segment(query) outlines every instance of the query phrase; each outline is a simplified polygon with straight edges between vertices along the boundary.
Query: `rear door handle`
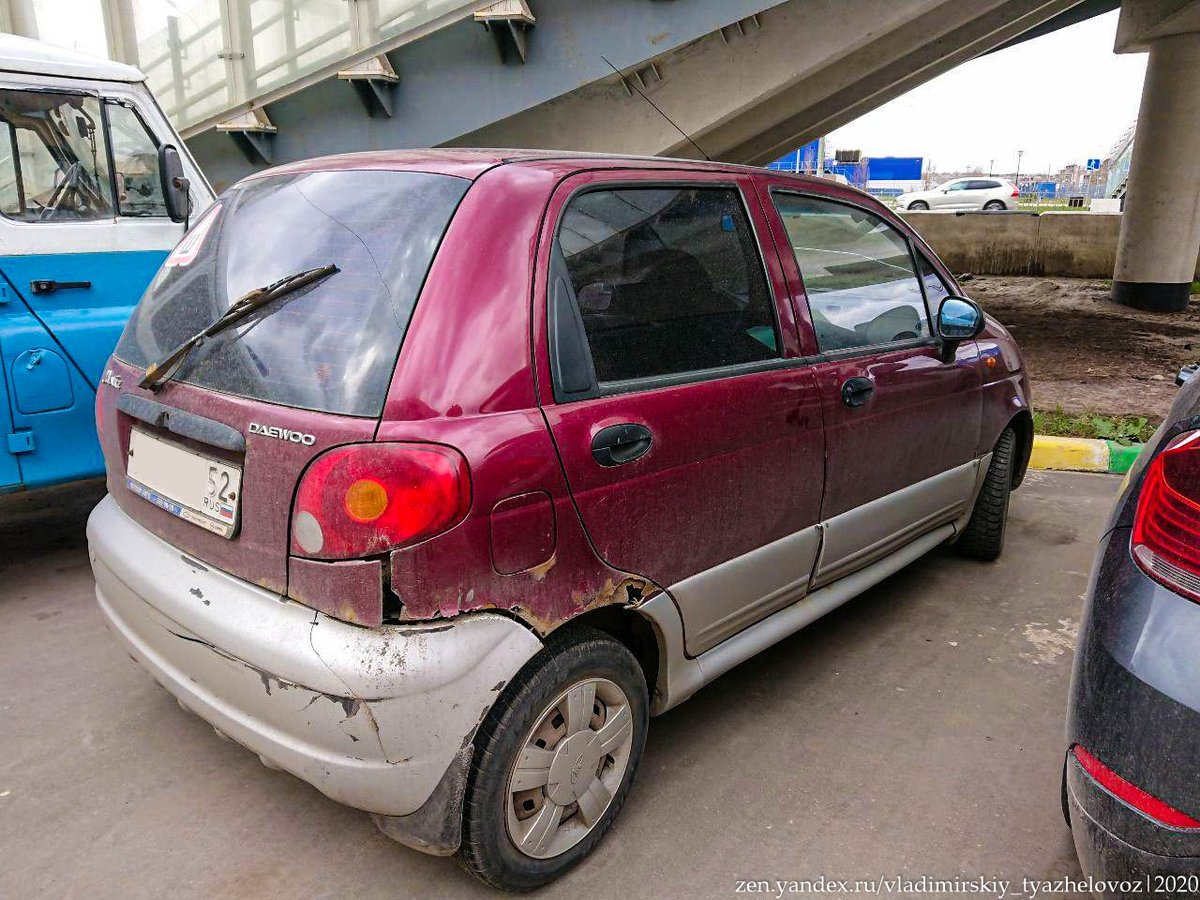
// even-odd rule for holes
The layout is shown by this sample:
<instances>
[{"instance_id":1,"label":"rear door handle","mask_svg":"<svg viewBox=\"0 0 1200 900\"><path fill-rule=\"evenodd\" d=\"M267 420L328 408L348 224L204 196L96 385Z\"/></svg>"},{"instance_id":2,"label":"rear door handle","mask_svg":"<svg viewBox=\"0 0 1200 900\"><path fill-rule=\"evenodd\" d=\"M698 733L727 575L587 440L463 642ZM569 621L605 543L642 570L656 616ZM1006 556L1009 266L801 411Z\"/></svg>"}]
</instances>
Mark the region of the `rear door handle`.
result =
<instances>
[{"instance_id":1,"label":"rear door handle","mask_svg":"<svg viewBox=\"0 0 1200 900\"><path fill-rule=\"evenodd\" d=\"M52 293L61 289L90 289L92 285L90 281L73 281L61 282L53 280L32 280L30 283L31 292L36 295Z\"/></svg>"},{"instance_id":2,"label":"rear door handle","mask_svg":"<svg viewBox=\"0 0 1200 900\"><path fill-rule=\"evenodd\" d=\"M871 379L863 377L853 377L846 380L841 387L841 398L844 405L851 408L863 405L871 396L874 390L874 383Z\"/></svg>"},{"instance_id":3,"label":"rear door handle","mask_svg":"<svg viewBox=\"0 0 1200 900\"><path fill-rule=\"evenodd\" d=\"M643 425L628 423L605 427L594 435L591 445L593 456L601 466L610 467L634 461L643 455L650 449L652 442L652 433Z\"/></svg>"}]
</instances>

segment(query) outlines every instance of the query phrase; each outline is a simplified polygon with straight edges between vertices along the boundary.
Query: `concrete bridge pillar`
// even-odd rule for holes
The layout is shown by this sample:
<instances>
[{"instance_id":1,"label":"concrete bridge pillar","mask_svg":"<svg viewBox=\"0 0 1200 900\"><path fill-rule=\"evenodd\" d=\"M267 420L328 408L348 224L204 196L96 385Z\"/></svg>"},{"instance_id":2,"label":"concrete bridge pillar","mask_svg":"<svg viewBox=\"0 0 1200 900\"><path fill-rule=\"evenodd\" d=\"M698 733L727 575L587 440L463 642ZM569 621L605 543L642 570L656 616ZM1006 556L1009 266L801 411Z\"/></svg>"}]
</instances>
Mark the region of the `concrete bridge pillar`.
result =
<instances>
[{"instance_id":1,"label":"concrete bridge pillar","mask_svg":"<svg viewBox=\"0 0 1200 900\"><path fill-rule=\"evenodd\" d=\"M1182 311L1187 307L1200 244L1200 30L1189 30L1200 23L1200 3L1142 3L1126 1L1116 50L1149 50L1149 58L1140 106L1112 286L1113 300L1138 309L1157 311ZM1150 6L1169 14L1161 17L1147 14ZM1190 29L1175 34L1176 27Z\"/></svg>"}]
</instances>

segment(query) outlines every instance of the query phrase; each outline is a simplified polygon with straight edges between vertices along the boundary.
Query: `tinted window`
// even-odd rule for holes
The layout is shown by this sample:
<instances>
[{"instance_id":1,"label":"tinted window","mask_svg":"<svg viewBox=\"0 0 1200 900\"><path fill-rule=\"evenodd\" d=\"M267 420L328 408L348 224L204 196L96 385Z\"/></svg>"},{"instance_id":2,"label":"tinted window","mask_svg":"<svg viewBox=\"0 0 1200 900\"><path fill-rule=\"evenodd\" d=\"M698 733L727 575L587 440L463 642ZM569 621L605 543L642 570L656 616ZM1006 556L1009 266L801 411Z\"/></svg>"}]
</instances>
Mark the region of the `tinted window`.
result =
<instances>
[{"instance_id":1,"label":"tinted window","mask_svg":"<svg viewBox=\"0 0 1200 900\"><path fill-rule=\"evenodd\" d=\"M416 298L444 230L469 181L447 176L404 172L340 171L280 175L247 181L225 193L197 222L164 263L129 320L115 353L119 358L140 368L165 357L177 346L207 326L244 294L296 272L333 263L341 270L312 286L279 299L193 350L175 379L212 390L304 408L356 415L378 416Z\"/></svg>"},{"instance_id":2,"label":"tinted window","mask_svg":"<svg viewBox=\"0 0 1200 900\"><path fill-rule=\"evenodd\" d=\"M586 332L597 380L601 383L695 371L779 357L774 313L758 249L737 190L728 188L675 187L604 190L578 195L567 206L560 225L559 243Z\"/></svg>"},{"instance_id":3,"label":"tinted window","mask_svg":"<svg viewBox=\"0 0 1200 900\"><path fill-rule=\"evenodd\" d=\"M113 216L105 139L99 100L88 95L0 89L0 210L6 217L37 222L77 221Z\"/></svg>"},{"instance_id":4,"label":"tinted window","mask_svg":"<svg viewBox=\"0 0 1200 900\"><path fill-rule=\"evenodd\" d=\"M107 104L117 193L117 207L121 216L167 216L161 185L158 163L157 144L133 109L122 104L111 102Z\"/></svg>"},{"instance_id":5,"label":"tinted window","mask_svg":"<svg viewBox=\"0 0 1200 900\"><path fill-rule=\"evenodd\" d=\"M986 180L976 180L970 182L970 190L981 190L992 189L1000 187L999 182Z\"/></svg>"},{"instance_id":6,"label":"tinted window","mask_svg":"<svg viewBox=\"0 0 1200 900\"><path fill-rule=\"evenodd\" d=\"M818 199L777 193L774 200L785 225L803 281L820 350L829 351L928 337L930 330L921 290L905 238L878 217L860 209Z\"/></svg>"},{"instance_id":7,"label":"tinted window","mask_svg":"<svg viewBox=\"0 0 1200 900\"><path fill-rule=\"evenodd\" d=\"M960 181L949 184L945 190L952 191L960 191L969 189L970 182L966 181Z\"/></svg>"}]
</instances>

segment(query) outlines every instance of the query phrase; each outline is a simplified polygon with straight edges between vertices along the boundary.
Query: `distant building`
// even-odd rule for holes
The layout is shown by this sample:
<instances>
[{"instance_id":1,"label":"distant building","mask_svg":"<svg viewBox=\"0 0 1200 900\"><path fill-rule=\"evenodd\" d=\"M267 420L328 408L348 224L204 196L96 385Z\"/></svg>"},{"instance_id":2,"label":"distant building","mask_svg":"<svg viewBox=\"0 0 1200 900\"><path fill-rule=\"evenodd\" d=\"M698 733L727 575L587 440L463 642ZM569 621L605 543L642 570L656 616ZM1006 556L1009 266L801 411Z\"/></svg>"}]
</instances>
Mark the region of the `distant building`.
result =
<instances>
[{"instance_id":1,"label":"distant building","mask_svg":"<svg viewBox=\"0 0 1200 900\"><path fill-rule=\"evenodd\" d=\"M919 190L923 187L922 175L925 161L922 157L886 156L882 157L864 157L859 164L840 164L831 159L826 160L824 170L842 175L852 184L872 194L884 196L895 196L908 191ZM767 168L774 170L801 172L812 172L816 170L817 154L817 145L814 141L769 164Z\"/></svg>"}]
</instances>

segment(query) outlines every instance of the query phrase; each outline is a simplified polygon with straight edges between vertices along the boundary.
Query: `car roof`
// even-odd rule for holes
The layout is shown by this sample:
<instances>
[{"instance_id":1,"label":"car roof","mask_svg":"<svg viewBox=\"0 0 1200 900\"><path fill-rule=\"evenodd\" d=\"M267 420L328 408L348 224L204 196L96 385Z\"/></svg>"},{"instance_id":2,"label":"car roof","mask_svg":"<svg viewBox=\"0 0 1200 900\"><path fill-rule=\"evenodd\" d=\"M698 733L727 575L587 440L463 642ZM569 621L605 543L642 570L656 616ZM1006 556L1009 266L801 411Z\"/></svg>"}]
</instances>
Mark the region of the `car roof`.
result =
<instances>
[{"instance_id":1,"label":"car roof","mask_svg":"<svg viewBox=\"0 0 1200 900\"><path fill-rule=\"evenodd\" d=\"M127 82L141 82L145 80L144 74L137 68L88 54L53 46L36 40L10 34L0 34L0 71L18 72L41 75L50 75Z\"/></svg>"},{"instance_id":2,"label":"car roof","mask_svg":"<svg viewBox=\"0 0 1200 900\"><path fill-rule=\"evenodd\" d=\"M830 184L830 180L804 174L782 173L762 168L715 161L575 151L524 149L435 148L360 152L307 159L264 170L247 176L247 180L273 175L305 172L362 169L423 172L452 175L472 179L497 166L512 164L561 169L565 164L578 169L603 168L621 164L636 168L728 172L733 171L776 176L781 175L815 184Z\"/></svg>"}]
</instances>

